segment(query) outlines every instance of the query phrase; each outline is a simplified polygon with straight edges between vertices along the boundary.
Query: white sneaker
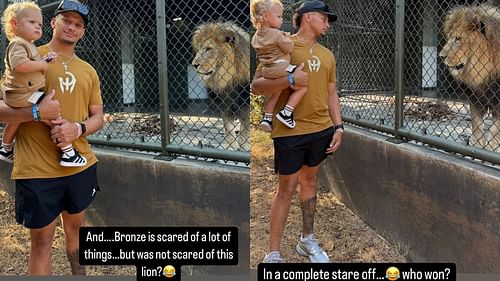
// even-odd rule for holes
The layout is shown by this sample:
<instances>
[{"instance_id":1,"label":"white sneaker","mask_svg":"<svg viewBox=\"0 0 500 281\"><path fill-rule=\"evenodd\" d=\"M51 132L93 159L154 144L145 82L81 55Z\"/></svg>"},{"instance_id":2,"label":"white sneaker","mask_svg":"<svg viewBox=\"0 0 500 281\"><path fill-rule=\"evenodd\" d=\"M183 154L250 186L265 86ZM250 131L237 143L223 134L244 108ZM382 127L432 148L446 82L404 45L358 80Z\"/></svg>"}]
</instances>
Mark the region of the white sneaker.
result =
<instances>
[{"instance_id":1,"label":"white sneaker","mask_svg":"<svg viewBox=\"0 0 500 281\"><path fill-rule=\"evenodd\" d=\"M266 119L262 119L262 121L260 123L260 129L265 132L271 133L272 131L272 121L270 121Z\"/></svg>"},{"instance_id":2,"label":"white sneaker","mask_svg":"<svg viewBox=\"0 0 500 281\"><path fill-rule=\"evenodd\" d=\"M284 110L282 110L275 115L277 119L283 123L285 125L290 128L295 128L296 124L295 119L294 121L293 113L289 116L287 116L284 112Z\"/></svg>"},{"instance_id":3,"label":"white sneaker","mask_svg":"<svg viewBox=\"0 0 500 281\"><path fill-rule=\"evenodd\" d=\"M311 234L304 238L303 239L302 234L296 247L296 252L300 255L308 257L312 263L329 263L329 258L325 251L319 246L318 241L313 234Z\"/></svg>"},{"instance_id":4,"label":"white sneaker","mask_svg":"<svg viewBox=\"0 0 500 281\"><path fill-rule=\"evenodd\" d=\"M12 149L8 151L2 146L0 148L0 160L2 160L6 162L11 163L13 162L14 154L14 153L13 149Z\"/></svg>"},{"instance_id":5,"label":"white sneaker","mask_svg":"<svg viewBox=\"0 0 500 281\"><path fill-rule=\"evenodd\" d=\"M66 167L78 167L85 166L87 163L87 159L79 154L77 150L74 150L74 155L70 156L66 153L62 153L61 159L60 161L60 165Z\"/></svg>"},{"instance_id":6,"label":"white sneaker","mask_svg":"<svg viewBox=\"0 0 500 281\"><path fill-rule=\"evenodd\" d=\"M275 251L267 254L266 255L263 260L263 263L282 263L283 261L283 260L280 255L280 253L279 251Z\"/></svg>"}]
</instances>

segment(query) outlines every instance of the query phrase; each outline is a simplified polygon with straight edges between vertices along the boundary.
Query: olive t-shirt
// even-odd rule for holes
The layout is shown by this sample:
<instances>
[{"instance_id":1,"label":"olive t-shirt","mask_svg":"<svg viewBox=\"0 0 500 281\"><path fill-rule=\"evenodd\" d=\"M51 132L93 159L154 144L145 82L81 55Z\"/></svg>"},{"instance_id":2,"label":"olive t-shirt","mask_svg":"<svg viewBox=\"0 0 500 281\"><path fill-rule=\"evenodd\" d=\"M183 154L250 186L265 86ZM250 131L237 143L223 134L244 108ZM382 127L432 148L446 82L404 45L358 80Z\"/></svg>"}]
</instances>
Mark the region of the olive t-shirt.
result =
<instances>
[{"instance_id":1,"label":"olive t-shirt","mask_svg":"<svg viewBox=\"0 0 500 281\"><path fill-rule=\"evenodd\" d=\"M287 127L275 118L273 121L273 130L271 136L273 138L287 136L302 135L321 131L334 125L329 114L328 97L328 83L336 83L336 62L333 53L328 49L318 43L311 46L306 46L295 34L292 38L294 44L294 48L291 54L291 64L296 65L304 64L303 71L309 73L308 90L297 106L294 111L294 118L296 122L296 127L292 129ZM275 113L284 108L292 89L285 89L281 94L279 100L275 109Z\"/></svg>"},{"instance_id":2,"label":"olive t-shirt","mask_svg":"<svg viewBox=\"0 0 500 281\"><path fill-rule=\"evenodd\" d=\"M61 151L51 140L49 126L41 122L32 121L21 124L16 136L14 164L12 174L12 179L54 178L72 175L80 172L98 162L85 137L80 137L72 142L73 146L83 156L87 158L87 165L83 167L66 167L60 166ZM47 91L54 89L55 93L54 99L59 100L61 107L61 116L71 122L82 122L89 117L89 105L103 105L100 88L100 82L96 71L92 66L76 56L70 58L58 56L56 62L49 64L45 77L46 82L45 87ZM50 51L47 45L39 47L39 52L43 56ZM63 66L63 62L67 63L67 71Z\"/></svg>"}]
</instances>

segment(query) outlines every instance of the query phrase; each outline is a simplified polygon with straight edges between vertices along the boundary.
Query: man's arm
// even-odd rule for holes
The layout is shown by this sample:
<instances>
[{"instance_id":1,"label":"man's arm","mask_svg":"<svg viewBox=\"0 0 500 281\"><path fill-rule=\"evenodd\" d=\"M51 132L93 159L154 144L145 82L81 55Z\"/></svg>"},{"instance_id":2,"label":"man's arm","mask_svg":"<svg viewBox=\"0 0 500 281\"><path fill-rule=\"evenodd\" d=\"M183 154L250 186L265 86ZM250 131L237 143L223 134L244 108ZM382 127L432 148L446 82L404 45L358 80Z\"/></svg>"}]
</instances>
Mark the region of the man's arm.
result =
<instances>
[{"instance_id":1,"label":"man's arm","mask_svg":"<svg viewBox=\"0 0 500 281\"><path fill-rule=\"evenodd\" d=\"M329 83L328 86L328 97L329 113L333 123L336 125L342 124L341 114L340 101L337 91L336 87L336 83Z\"/></svg>"},{"instance_id":2,"label":"man's arm","mask_svg":"<svg viewBox=\"0 0 500 281\"><path fill-rule=\"evenodd\" d=\"M334 125L338 125L342 124L341 114L340 101L337 91L336 87L336 83L328 83L328 99L329 113L331 118ZM340 146L342 141L343 131L341 130L336 130L333 136L331 141L330 146L325 153L332 153L336 151Z\"/></svg>"},{"instance_id":3,"label":"man's arm","mask_svg":"<svg viewBox=\"0 0 500 281\"><path fill-rule=\"evenodd\" d=\"M92 134L103 128L103 105L90 105L89 108L90 114L90 118L83 122L81 123L84 123L86 127L86 133L82 136L87 136Z\"/></svg>"},{"instance_id":4,"label":"man's arm","mask_svg":"<svg viewBox=\"0 0 500 281\"><path fill-rule=\"evenodd\" d=\"M25 122L34 121L31 107L27 108L14 108L10 107L2 100L0 100L0 122ZM41 117L43 120L56 119L60 114L60 108L59 101L52 99L55 93L53 89L49 94L44 97L42 101L38 105Z\"/></svg>"},{"instance_id":5,"label":"man's arm","mask_svg":"<svg viewBox=\"0 0 500 281\"><path fill-rule=\"evenodd\" d=\"M32 113L31 108L12 108L5 104L4 100L0 100L0 120L3 122L21 122L34 121Z\"/></svg>"},{"instance_id":6,"label":"man's arm","mask_svg":"<svg viewBox=\"0 0 500 281\"><path fill-rule=\"evenodd\" d=\"M269 96L274 93L281 92L282 90L291 87L287 77L280 78L276 79L267 79L262 76L261 71L257 70L255 74L254 78L252 82L252 90L254 94L261 95ZM303 87L307 86L308 82L308 74L302 71L304 65L302 64L295 69L294 74L295 86L299 87Z\"/></svg>"},{"instance_id":7,"label":"man's arm","mask_svg":"<svg viewBox=\"0 0 500 281\"><path fill-rule=\"evenodd\" d=\"M78 136L78 128L76 124L65 119L61 119L53 120L51 121L54 126L51 131L51 138L55 141L57 138L59 142L58 146L63 144L64 142L69 143L73 142ZM81 123L85 124L86 132L81 136L87 136L103 128L103 105L89 105L89 112L90 116L88 119Z\"/></svg>"}]
</instances>

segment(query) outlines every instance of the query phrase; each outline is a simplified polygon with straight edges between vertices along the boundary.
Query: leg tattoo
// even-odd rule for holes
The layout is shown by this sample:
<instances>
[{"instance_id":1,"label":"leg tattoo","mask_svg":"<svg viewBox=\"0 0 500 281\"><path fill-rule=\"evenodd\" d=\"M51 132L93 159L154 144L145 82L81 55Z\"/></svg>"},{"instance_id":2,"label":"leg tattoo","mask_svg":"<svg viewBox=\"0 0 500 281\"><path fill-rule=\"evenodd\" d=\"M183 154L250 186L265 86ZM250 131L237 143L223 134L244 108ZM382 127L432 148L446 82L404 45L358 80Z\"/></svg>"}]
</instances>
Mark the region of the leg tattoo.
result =
<instances>
[{"instance_id":1,"label":"leg tattoo","mask_svg":"<svg viewBox=\"0 0 500 281\"><path fill-rule=\"evenodd\" d=\"M67 255L69 263L70 263L71 269L73 275L86 275L85 267L79 264L79 249L78 249L72 252L67 251Z\"/></svg>"},{"instance_id":2,"label":"leg tattoo","mask_svg":"<svg viewBox=\"0 0 500 281\"><path fill-rule=\"evenodd\" d=\"M317 197L316 194L314 197L301 201L301 206L303 217L303 234L313 234L313 228L316 205L316 201Z\"/></svg>"}]
</instances>

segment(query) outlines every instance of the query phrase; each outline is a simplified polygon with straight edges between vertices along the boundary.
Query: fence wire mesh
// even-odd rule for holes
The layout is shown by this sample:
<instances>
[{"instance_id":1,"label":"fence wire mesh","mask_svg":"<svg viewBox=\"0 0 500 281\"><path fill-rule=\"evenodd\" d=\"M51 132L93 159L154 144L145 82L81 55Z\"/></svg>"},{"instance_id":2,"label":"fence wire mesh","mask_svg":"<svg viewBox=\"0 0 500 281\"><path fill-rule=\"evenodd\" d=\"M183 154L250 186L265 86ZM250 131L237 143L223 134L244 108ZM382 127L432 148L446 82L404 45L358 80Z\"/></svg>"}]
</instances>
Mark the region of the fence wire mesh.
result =
<instances>
[{"instance_id":1,"label":"fence wire mesh","mask_svg":"<svg viewBox=\"0 0 500 281\"><path fill-rule=\"evenodd\" d=\"M449 143L489 152L500 152L499 32L499 0L469 1L448 0L396 1L326 0L328 4L340 17L321 42L334 51L337 59L338 81L344 117L359 123L392 128L392 133L396 133L396 111L398 100L402 96L402 129L416 133L419 137L432 136ZM236 76L230 62L219 68L219 62L229 57L220 43L199 49L193 48L193 31L206 22L232 22L233 34L240 30L249 31L248 1L165 1L166 45L167 58L166 65L167 81L158 81L158 37L156 5L158 1L151 0L97 1L81 1L88 4L93 13L86 35L77 48L77 54L92 64L100 74L105 108L105 127L94 137L108 141L119 140L122 145L141 143L160 145L163 141L168 144L201 149L210 148L227 152L248 150L248 118L222 118L227 112L242 116L248 111L248 83L232 83L231 91L219 89ZM484 20L477 22L467 22L467 16L458 23L458 34L446 34L443 28L447 15L459 5L480 15ZM49 21L58 2L39 0L44 16L44 36L37 44L47 43L51 35ZM397 2L404 5L404 46L395 46ZM403 51L403 93L397 93L395 53ZM292 31L291 18L295 1L283 1L285 9L283 30ZM203 38L213 38L219 31L203 31ZM210 83L209 78L219 73L219 83ZM450 52L443 53L447 42L451 42ZM166 82L165 93L160 93L161 82ZM168 133L161 131L161 123L167 124ZM166 118L159 117L162 109L169 113ZM166 95L166 102L162 105L160 94ZM235 49L230 54L242 54L241 50ZM249 72L239 76L250 77Z\"/></svg>"},{"instance_id":2,"label":"fence wire mesh","mask_svg":"<svg viewBox=\"0 0 500 281\"><path fill-rule=\"evenodd\" d=\"M462 1L452 0L442 1L434 0L386 1L329 0L325 1L338 16L337 22L332 24L329 33L320 41L333 51L337 60L337 80L342 106L343 117L356 124L377 129L387 128L386 132L397 134L401 131L405 137L423 142L439 143L438 147L479 158L486 154L489 162L500 163L500 155L490 152L500 152L500 51L500 18L499 1ZM461 6L464 15L454 22L457 32L443 31L447 16ZM396 46L397 10L404 12L404 38L402 46ZM403 91L399 94L396 76L398 67L395 55L402 51ZM398 101L402 104L402 116L397 116ZM398 118L404 121L400 125L396 124ZM478 151L484 151L484 154L474 154ZM482 20L470 22L478 17ZM463 145L457 149L456 143ZM433 141L428 141L427 137L431 137Z\"/></svg>"},{"instance_id":3,"label":"fence wire mesh","mask_svg":"<svg viewBox=\"0 0 500 281\"><path fill-rule=\"evenodd\" d=\"M249 53L250 49L248 29L249 25L248 1L167 1L167 32L168 86L170 115L174 122L171 143L208 147L248 151L249 147L248 131L249 125L249 84L250 76Z\"/></svg>"},{"instance_id":4,"label":"fence wire mesh","mask_svg":"<svg viewBox=\"0 0 500 281\"><path fill-rule=\"evenodd\" d=\"M250 48L248 30L249 25L248 2L243 0L227 1L190 0L182 1L129 0L117 1L98 1L84 0L80 1L90 7L91 14L84 38L77 45L77 55L94 66L100 77L105 112L103 129L93 135L91 139L101 144L114 143L126 148L149 147L157 146L156 151L162 151L161 144L172 145L196 149L196 154L187 150L186 154L203 157L206 148L219 151L220 159L232 159L231 153L248 153L249 147L248 125L249 107L249 52ZM209 22L221 24L225 28L205 30L199 40L225 39L217 41L210 52L206 50L201 59L195 64L196 51L193 47L193 31L201 25ZM44 17L43 36L35 45L48 43L52 35L50 21L59 2L39 0ZM159 39L157 4L164 2L166 38ZM159 65L164 66L168 81L159 81ZM166 61L162 61L158 54L167 51ZM164 92L159 89L162 82L166 85ZM166 125L168 132L162 132L162 123ZM229 40L231 33L237 42ZM160 95L166 95L165 101L161 100ZM163 119L162 110L168 114ZM231 54L235 59L229 62Z\"/></svg>"},{"instance_id":5,"label":"fence wire mesh","mask_svg":"<svg viewBox=\"0 0 500 281\"><path fill-rule=\"evenodd\" d=\"M406 36L405 41L405 58L412 57L405 62L406 87L404 126L410 130L487 150L500 152L500 69L499 65L500 35L500 11L498 4L493 1L407 1L405 29ZM447 20L450 26L447 31L443 28Z\"/></svg>"},{"instance_id":6,"label":"fence wire mesh","mask_svg":"<svg viewBox=\"0 0 500 281\"><path fill-rule=\"evenodd\" d=\"M394 1L387 0L377 1L357 1L335 1L332 6L338 15L338 22L332 25L331 31L324 40L325 44L330 45L336 54L338 69L338 86L342 99L342 114L382 125L394 126L394 70L395 60L394 55L395 27L394 20L395 16Z\"/></svg>"}]
</instances>

